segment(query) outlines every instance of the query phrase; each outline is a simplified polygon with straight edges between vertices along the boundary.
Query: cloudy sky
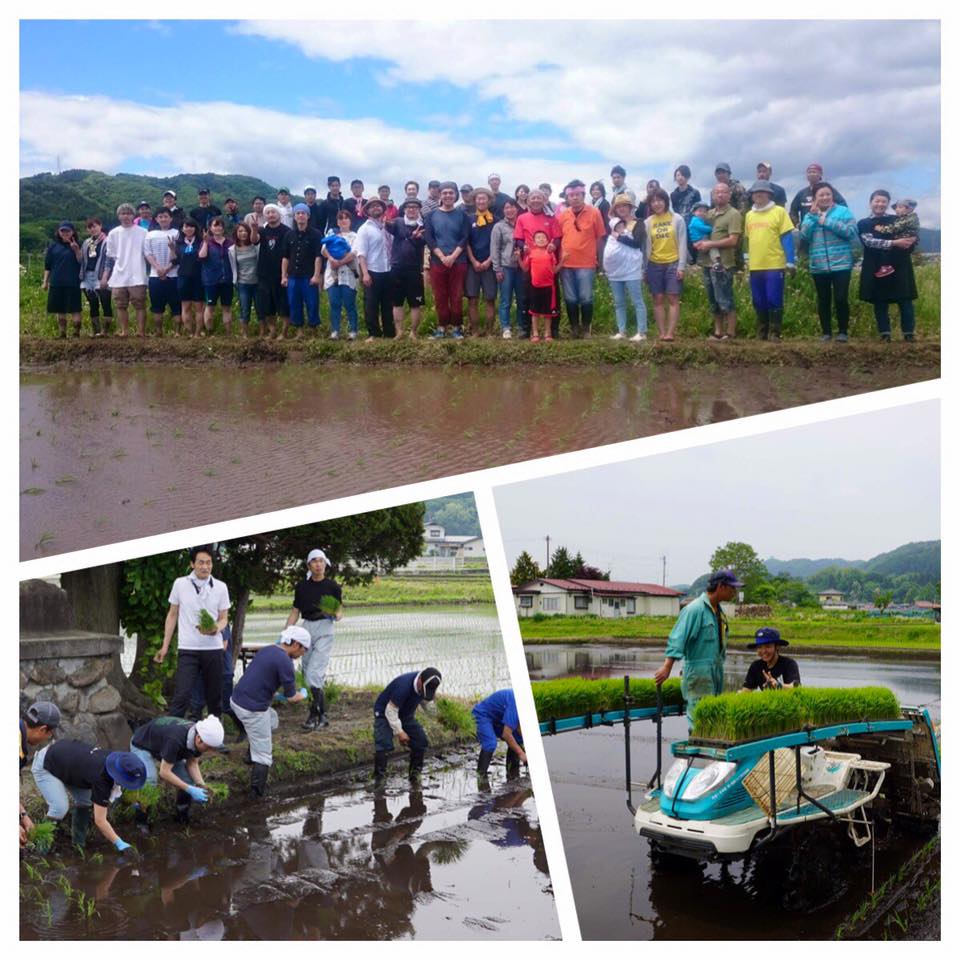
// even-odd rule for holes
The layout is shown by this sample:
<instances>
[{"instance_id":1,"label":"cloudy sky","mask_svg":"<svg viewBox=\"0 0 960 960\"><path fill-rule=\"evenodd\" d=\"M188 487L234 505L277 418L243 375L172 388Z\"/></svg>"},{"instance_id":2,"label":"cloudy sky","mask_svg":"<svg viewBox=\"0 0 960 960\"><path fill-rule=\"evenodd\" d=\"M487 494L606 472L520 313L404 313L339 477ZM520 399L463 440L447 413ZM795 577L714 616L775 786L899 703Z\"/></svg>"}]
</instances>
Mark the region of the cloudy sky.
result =
<instances>
[{"instance_id":1,"label":"cloudy sky","mask_svg":"<svg viewBox=\"0 0 960 960\"><path fill-rule=\"evenodd\" d=\"M927 402L702 447L495 489L495 501L510 565L524 548L543 566L546 534L551 535L551 550L562 544L603 569L610 569L614 579L660 583L662 554L667 556L667 583L689 583L706 571L714 549L732 540L750 543L761 557L782 559L836 557L861 561L908 542L939 539L939 403Z\"/></svg>"},{"instance_id":2,"label":"cloudy sky","mask_svg":"<svg viewBox=\"0 0 960 960\"><path fill-rule=\"evenodd\" d=\"M332 174L390 185L398 196L404 179L450 178L477 183L496 170L510 191L520 182L608 179L611 163L623 163L635 188L654 177L672 189L672 170L681 162L692 166L696 186L709 187L716 162L728 161L740 179L752 183L758 159L773 162L774 176L791 194L802 185L806 163L818 160L858 215L865 215L868 192L879 186L918 198L922 224L940 226L940 27L936 21L736 21L347 22L21 21L21 174L80 168L166 175L178 172L245 173L299 190ZM125 49L142 70L111 70L117 52ZM85 51L81 67L64 66L64 49Z\"/></svg>"}]
</instances>

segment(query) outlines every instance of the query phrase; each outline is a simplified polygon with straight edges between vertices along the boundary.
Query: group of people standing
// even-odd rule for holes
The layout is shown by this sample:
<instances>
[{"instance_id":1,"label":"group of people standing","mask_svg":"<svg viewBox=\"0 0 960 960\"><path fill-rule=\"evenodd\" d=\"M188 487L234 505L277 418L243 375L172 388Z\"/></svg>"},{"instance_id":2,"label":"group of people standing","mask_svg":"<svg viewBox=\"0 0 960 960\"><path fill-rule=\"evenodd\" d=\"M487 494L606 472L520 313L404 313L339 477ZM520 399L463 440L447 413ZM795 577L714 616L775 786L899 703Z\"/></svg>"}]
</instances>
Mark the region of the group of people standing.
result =
<instances>
[{"instance_id":1,"label":"group of people standing","mask_svg":"<svg viewBox=\"0 0 960 960\"><path fill-rule=\"evenodd\" d=\"M119 853L130 848L109 822L108 813L121 793L165 782L175 790L176 819L189 823L192 803L208 803L211 793L201 771L200 761L225 749L222 716L230 717L248 747L251 798L263 797L273 759L273 734L280 722L273 704L277 698L291 705L309 700L310 710L302 728L318 732L327 726L324 689L336 622L343 617L342 587L326 575L329 560L321 548L308 552L306 577L296 584L291 612L277 642L260 648L234 685L234 660L227 622L230 605L228 586L213 576L214 547L202 546L190 550L190 572L172 583L162 643L154 658L160 664L168 657L173 634L177 635L177 662L173 695L166 713L142 724L133 732L128 751L111 751L75 739L53 739L63 719L54 702L42 701L30 706L20 724L20 771L29 763L37 787L47 804L47 819L61 822L72 807L71 838L74 845L84 848L91 822ZM386 775L395 737L409 753L409 777L419 780L430 741L415 715L419 707L434 700L443 678L438 668L430 666L396 676L377 697L373 707L374 771L378 781ZM507 776L515 776L526 759L513 690L497 691L472 707L479 745L478 772L485 777L499 740L508 744ZM20 844L27 844L34 825L20 802ZM297 660L301 666L304 685L297 687ZM137 821L146 821L146 813L135 805Z\"/></svg>"},{"instance_id":2,"label":"group of people standing","mask_svg":"<svg viewBox=\"0 0 960 960\"><path fill-rule=\"evenodd\" d=\"M890 339L889 304L898 305L904 339L913 339L916 286L910 253L920 237L914 201L904 200L889 214L890 193L877 189L870 198L871 216L857 222L819 164L808 165L805 185L787 208L784 188L772 181L772 165L761 160L749 189L733 177L729 163L716 164L714 185L705 197L691 183L690 167L676 167L672 194L652 179L639 199L619 164L611 169L610 200L604 182L569 181L554 204L549 184L502 193L500 175L490 174L486 188L431 180L424 200L417 181L408 181L398 203L387 185L365 199L363 181L353 180L350 196L342 196L339 177L329 177L327 197L320 201L315 187L304 188L305 202L293 204L288 188L280 188L275 204L255 196L246 215L231 197L220 210L202 187L197 206L186 215L169 189L155 213L148 202L117 207L118 225L105 234L100 218L90 218L82 244L72 223L61 222L46 255L43 285L64 338L70 321L77 336L81 328L81 290L87 297L94 337L102 335L115 310L120 336L127 336L132 305L138 335L146 332L147 297L157 336L169 310L175 335L204 336L212 332L218 306L226 334L233 332L233 302L238 299L240 332L247 337L255 304L260 335L283 338L320 328L322 291L327 292L330 338L339 339L344 316L347 339L359 337L358 297L362 293L367 339L405 336L418 336L429 281L438 318L432 337L461 339L465 332L549 341L559 337L562 302L572 338L591 335L597 274L604 273L613 295L618 340L627 337L629 299L635 314L634 342L647 339L646 281L659 341L676 339L685 274L699 267L713 320L712 338L722 340L735 336L734 276L747 272L759 338L781 338L786 273L794 271L803 252L814 283L823 338L842 341L849 336L849 290L856 240L864 246L859 298L873 304L879 335Z\"/></svg>"}]
</instances>

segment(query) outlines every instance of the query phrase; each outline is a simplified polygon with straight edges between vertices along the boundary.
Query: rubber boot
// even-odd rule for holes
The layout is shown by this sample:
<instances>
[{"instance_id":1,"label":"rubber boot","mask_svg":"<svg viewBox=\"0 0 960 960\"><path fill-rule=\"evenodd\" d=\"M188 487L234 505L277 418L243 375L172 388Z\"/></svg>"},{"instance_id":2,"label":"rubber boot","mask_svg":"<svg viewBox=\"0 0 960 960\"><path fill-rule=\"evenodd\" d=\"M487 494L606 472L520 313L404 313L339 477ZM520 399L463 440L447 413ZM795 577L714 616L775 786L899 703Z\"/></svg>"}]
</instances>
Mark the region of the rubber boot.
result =
<instances>
[{"instance_id":1,"label":"rubber boot","mask_svg":"<svg viewBox=\"0 0 960 960\"><path fill-rule=\"evenodd\" d=\"M66 318L58 318L59 335L59 339L66 339L67 335L67 323Z\"/></svg>"},{"instance_id":2,"label":"rubber boot","mask_svg":"<svg viewBox=\"0 0 960 960\"><path fill-rule=\"evenodd\" d=\"M329 725L329 721L325 717L325 695L323 687L315 687L311 689L312 698L316 708L317 721L316 725L318 729Z\"/></svg>"},{"instance_id":3,"label":"rubber boot","mask_svg":"<svg viewBox=\"0 0 960 960\"><path fill-rule=\"evenodd\" d=\"M424 750L411 750L410 755L408 776L411 781L419 781L421 776L424 762Z\"/></svg>"},{"instance_id":4,"label":"rubber boot","mask_svg":"<svg viewBox=\"0 0 960 960\"><path fill-rule=\"evenodd\" d=\"M494 755L494 751L482 749L479 755L477 765L477 773L484 777L488 772L489 765Z\"/></svg>"},{"instance_id":5,"label":"rubber boot","mask_svg":"<svg viewBox=\"0 0 960 960\"><path fill-rule=\"evenodd\" d=\"M260 763L253 763L251 772L250 791L251 798L260 798L264 796L266 788L266 784L269 771L269 765Z\"/></svg>"},{"instance_id":6,"label":"rubber boot","mask_svg":"<svg viewBox=\"0 0 960 960\"><path fill-rule=\"evenodd\" d=\"M72 830L72 843L77 847L83 849L86 843L87 835L92 818L92 807L88 806L74 806L72 810L71 828Z\"/></svg>"},{"instance_id":7,"label":"rubber boot","mask_svg":"<svg viewBox=\"0 0 960 960\"><path fill-rule=\"evenodd\" d=\"M303 730L316 730L319 725L319 720L320 714L318 708L317 688L310 687L311 697L309 715L302 725Z\"/></svg>"},{"instance_id":8,"label":"rubber boot","mask_svg":"<svg viewBox=\"0 0 960 960\"><path fill-rule=\"evenodd\" d=\"M176 811L175 818L176 822L184 824L189 824L190 820L190 814L192 803L192 797L184 791L181 790L177 792L176 801Z\"/></svg>"},{"instance_id":9,"label":"rubber boot","mask_svg":"<svg viewBox=\"0 0 960 960\"><path fill-rule=\"evenodd\" d=\"M582 337L589 338L591 334L591 328L593 313L593 303L581 304L581 315Z\"/></svg>"},{"instance_id":10,"label":"rubber boot","mask_svg":"<svg viewBox=\"0 0 960 960\"><path fill-rule=\"evenodd\" d=\"M757 310L757 338L763 340L767 340L769 334L770 316L770 312L766 310Z\"/></svg>"},{"instance_id":11,"label":"rubber boot","mask_svg":"<svg viewBox=\"0 0 960 960\"><path fill-rule=\"evenodd\" d=\"M580 307L578 303L566 302L566 307L572 338L577 339L581 337L580 316Z\"/></svg>"},{"instance_id":12,"label":"rubber boot","mask_svg":"<svg viewBox=\"0 0 960 960\"><path fill-rule=\"evenodd\" d=\"M375 751L374 772L374 776L378 781L383 779L387 776L388 756L387 751L379 750Z\"/></svg>"},{"instance_id":13,"label":"rubber boot","mask_svg":"<svg viewBox=\"0 0 960 960\"><path fill-rule=\"evenodd\" d=\"M82 326L81 322L73 322L74 338L81 338L81 326Z\"/></svg>"},{"instance_id":14,"label":"rubber boot","mask_svg":"<svg viewBox=\"0 0 960 960\"><path fill-rule=\"evenodd\" d=\"M772 309L769 311L770 325L770 339L774 341L779 341L781 337L782 319L783 313L782 309Z\"/></svg>"},{"instance_id":15,"label":"rubber boot","mask_svg":"<svg viewBox=\"0 0 960 960\"><path fill-rule=\"evenodd\" d=\"M100 322L99 317L92 317L91 320L92 331L95 336L99 336L101 333L101 326Z\"/></svg>"},{"instance_id":16,"label":"rubber boot","mask_svg":"<svg viewBox=\"0 0 960 960\"><path fill-rule=\"evenodd\" d=\"M520 775L521 762L519 757L512 749L508 751L506 759L506 776L508 780L517 779Z\"/></svg>"}]
</instances>

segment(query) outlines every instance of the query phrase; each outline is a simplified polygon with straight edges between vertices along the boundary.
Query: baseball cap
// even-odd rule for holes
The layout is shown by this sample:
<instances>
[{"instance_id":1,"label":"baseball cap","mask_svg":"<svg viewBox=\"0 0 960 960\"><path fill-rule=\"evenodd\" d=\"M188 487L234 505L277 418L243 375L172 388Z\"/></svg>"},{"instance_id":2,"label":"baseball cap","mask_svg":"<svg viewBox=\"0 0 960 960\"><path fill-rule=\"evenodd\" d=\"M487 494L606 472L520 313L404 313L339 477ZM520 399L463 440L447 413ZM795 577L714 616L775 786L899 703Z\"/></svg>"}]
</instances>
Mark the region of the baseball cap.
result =
<instances>
[{"instance_id":1,"label":"baseball cap","mask_svg":"<svg viewBox=\"0 0 960 960\"><path fill-rule=\"evenodd\" d=\"M289 194L290 192L289 188L284 186L282 186L278 188L277 192L278 194L282 193L286 193Z\"/></svg>"},{"instance_id":2,"label":"baseball cap","mask_svg":"<svg viewBox=\"0 0 960 960\"><path fill-rule=\"evenodd\" d=\"M416 679L420 681L423 689L423 698L428 701L432 701L435 697L438 688L442 679L440 672L434 667L428 667L421 671Z\"/></svg>"},{"instance_id":3,"label":"baseball cap","mask_svg":"<svg viewBox=\"0 0 960 960\"><path fill-rule=\"evenodd\" d=\"M47 701L37 701L30 706L26 712L26 718L31 724L36 726L43 725L53 728L58 727L61 721L61 714L59 709L54 703Z\"/></svg>"},{"instance_id":4,"label":"baseball cap","mask_svg":"<svg viewBox=\"0 0 960 960\"><path fill-rule=\"evenodd\" d=\"M317 193L317 189L315 186L309 185L304 187L304 193L311 191L315 193Z\"/></svg>"},{"instance_id":5,"label":"baseball cap","mask_svg":"<svg viewBox=\"0 0 960 960\"><path fill-rule=\"evenodd\" d=\"M750 646L756 647L762 644L771 643L783 646L788 646L789 642L782 639L778 630L773 627L760 627L755 633L754 639Z\"/></svg>"},{"instance_id":6,"label":"baseball cap","mask_svg":"<svg viewBox=\"0 0 960 960\"><path fill-rule=\"evenodd\" d=\"M114 781L125 789L133 791L139 790L143 787L146 780L146 770L143 760L131 752L113 751L107 755L105 765L107 772Z\"/></svg>"},{"instance_id":7,"label":"baseball cap","mask_svg":"<svg viewBox=\"0 0 960 960\"><path fill-rule=\"evenodd\" d=\"M279 643L288 645L294 642L298 642L308 650L311 645L311 636L305 628L298 626L288 626L281 632Z\"/></svg>"},{"instance_id":8,"label":"baseball cap","mask_svg":"<svg viewBox=\"0 0 960 960\"><path fill-rule=\"evenodd\" d=\"M150 208L151 204L147 201L145 200L141 200L138 205L138 209L141 208L146 207Z\"/></svg>"},{"instance_id":9,"label":"baseball cap","mask_svg":"<svg viewBox=\"0 0 960 960\"><path fill-rule=\"evenodd\" d=\"M440 181L436 180L430 180L428 184L428 188L435 188L440 189L441 185Z\"/></svg>"},{"instance_id":10,"label":"baseball cap","mask_svg":"<svg viewBox=\"0 0 960 960\"><path fill-rule=\"evenodd\" d=\"M460 192L468 192L474 189L471 185L467 184L463 184L460 188Z\"/></svg>"},{"instance_id":11,"label":"baseball cap","mask_svg":"<svg viewBox=\"0 0 960 960\"><path fill-rule=\"evenodd\" d=\"M75 231L75 227L73 223L69 221L64 221L59 224L57 230L62 230L67 229Z\"/></svg>"},{"instance_id":12,"label":"baseball cap","mask_svg":"<svg viewBox=\"0 0 960 960\"><path fill-rule=\"evenodd\" d=\"M166 190L163 194L164 198L166 196L170 196L176 199L177 195L175 191L171 190Z\"/></svg>"},{"instance_id":13,"label":"baseball cap","mask_svg":"<svg viewBox=\"0 0 960 960\"><path fill-rule=\"evenodd\" d=\"M722 171L731 174L732 170L729 164L725 162L721 162L715 165L715 172Z\"/></svg>"},{"instance_id":14,"label":"baseball cap","mask_svg":"<svg viewBox=\"0 0 960 960\"><path fill-rule=\"evenodd\" d=\"M761 180L756 180L750 188L750 193L759 192L765 192L772 195L774 191L772 186L769 181Z\"/></svg>"},{"instance_id":15,"label":"baseball cap","mask_svg":"<svg viewBox=\"0 0 960 960\"><path fill-rule=\"evenodd\" d=\"M224 743L224 730L221 722L217 716L210 715L196 723L196 731L200 736L204 743L213 748L218 748Z\"/></svg>"},{"instance_id":16,"label":"baseball cap","mask_svg":"<svg viewBox=\"0 0 960 960\"><path fill-rule=\"evenodd\" d=\"M310 210L307 204L303 203L297 203L293 208L293 213L307 213L309 216Z\"/></svg>"},{"instance_id":17,"label":"baseball cap","mask_svg":"<svg viewBox=\"0 0 960 960\"><path fill-rule=\"evenodd\" d=\"M772 164L768 161L761 160L757 164L758 169L762 167L772 171Z\"/></svg>"},{"instance_id":18,"label":"baseball cap","mask_svg":"<svg viewBox=\"0 0 960 960\"><path fill-rule=\"evenodd\" d=\"M738 588L744 585L742 581L738 579L735 573L729 569L722 569L711 574L708 584L720 585L721 584Z\"/></svg>"},{"instance_id":19,"label":"baseball cap","mask_svg":"<svg viewBox=\"0 0 960 960\"><path fill-rule=\"evenodd\" d=\"M209 189L206 188L206 187L202 187L197 190L198 195L209 195L210 193Z\"/></svg>"}]
</instances>

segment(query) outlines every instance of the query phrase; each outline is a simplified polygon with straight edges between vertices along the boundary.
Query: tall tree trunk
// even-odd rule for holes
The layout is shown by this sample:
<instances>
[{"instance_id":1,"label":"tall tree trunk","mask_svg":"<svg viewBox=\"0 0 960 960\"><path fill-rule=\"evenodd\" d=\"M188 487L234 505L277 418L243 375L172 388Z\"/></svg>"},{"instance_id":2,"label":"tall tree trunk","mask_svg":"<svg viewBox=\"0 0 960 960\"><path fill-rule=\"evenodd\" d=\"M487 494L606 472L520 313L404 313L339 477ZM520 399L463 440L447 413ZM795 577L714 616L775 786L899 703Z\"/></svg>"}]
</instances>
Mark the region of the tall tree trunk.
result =
<instances>
[{"instance_id":1,"label":"tall tree trunk","mask_svg":"<svg viewBox=\"0 0 960 960\"><path fill-rule=\"evenodd\" d=\"M242 588L237 595L235 601L232 627L233 645L233 661L235 665L239 657L242 645L245 620L250 598L250 588Z\"/></svg>"}]
</instances>

